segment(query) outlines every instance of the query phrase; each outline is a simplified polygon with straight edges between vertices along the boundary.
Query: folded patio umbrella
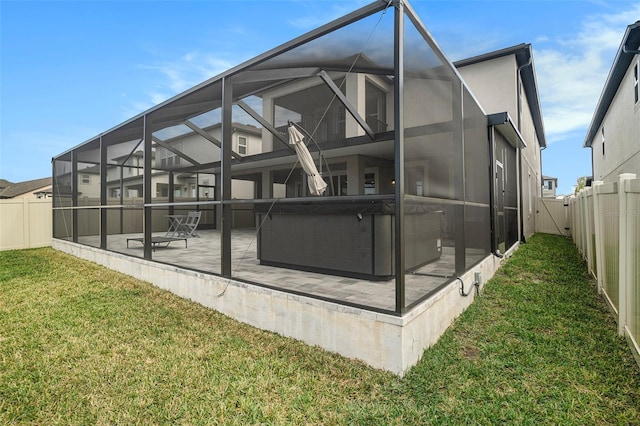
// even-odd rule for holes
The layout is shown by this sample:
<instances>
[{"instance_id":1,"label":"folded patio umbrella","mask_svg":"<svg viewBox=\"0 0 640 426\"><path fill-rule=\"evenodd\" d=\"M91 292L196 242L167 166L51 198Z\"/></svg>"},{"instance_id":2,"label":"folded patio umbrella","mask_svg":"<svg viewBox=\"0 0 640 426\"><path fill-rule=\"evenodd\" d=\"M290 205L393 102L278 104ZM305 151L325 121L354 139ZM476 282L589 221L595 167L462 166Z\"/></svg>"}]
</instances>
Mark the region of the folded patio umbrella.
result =
<instances>
[{"instance_id":1,"label":"folded patio umbrella","mask_svg":"<svg viewBox=\"0 0 640 426\"><path fill-rule=\"evenodd\" d=\"M290 125L288 129L289 131L289 143L293 144L299 160L304 170L308 177L308 185L311 195L321 195L326 191L327 184L321 176L316 167L309 151L304 142L304 136L294 125Z\"/></svg>"}]
</instances>

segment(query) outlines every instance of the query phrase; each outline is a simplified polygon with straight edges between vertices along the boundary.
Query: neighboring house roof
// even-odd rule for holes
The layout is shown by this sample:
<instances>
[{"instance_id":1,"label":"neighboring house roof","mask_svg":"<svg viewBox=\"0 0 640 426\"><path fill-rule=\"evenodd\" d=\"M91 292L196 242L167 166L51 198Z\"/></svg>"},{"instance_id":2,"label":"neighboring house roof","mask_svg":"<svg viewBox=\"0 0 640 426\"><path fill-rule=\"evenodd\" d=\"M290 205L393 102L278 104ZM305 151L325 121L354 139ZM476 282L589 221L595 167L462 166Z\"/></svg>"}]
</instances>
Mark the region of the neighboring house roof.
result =
<instances>
[{"instance_id":1,"label":"neighboring house roof","mask_svg":"<svg viewBox=\"0 0 640 426\"><path fill-rule=\"evenodd\" d=\"M543 180L552 180L556 181L559 179L555 177L545 176L543 175Z\"/></svg>"},{"instance_id":2,"label":"neighboring house roof","mask_svg":"<svg viewBox=\"0 0 640 426\"><path fill-rule=\"evenodd\" d=\"M251 133L258 136L261 136L261 129L253 125L246 124L240 123L233 123L233 126L234 130L240 130L247 133Z\"/></svg>"},{"instance_id":3,"label":"neighboring house roof","mask_svg":"<svg viewBox=\"0 0 640 426\"><path fill-rule=\"evenodd\" d=\"M261 136L262 129L253 125L234 122L232 123L233 131L241 131L245 133L253 134L257 136ZM168 143L181 140L190 135L194 135L196 131L190 130L184 130L183 128L184 132L170 137L161 141ZM203 131L209 132L213 130L221 127L221 123L216 123L202 128Z\"/></svg>"},{"instance_id":4,"label":"neighboring house roof","mask_svg":"<svg viewBox=\"0 0 640 426\"><path fill-rule=\"evenodd\" d=\"M0 179L0 192L1 194L3 190L12 185L13 185L13 183L4 179Z\"/></svg>"},{"instance_id":5,"label":"neighboring house roof","mask_svg":"<svg viewBox=\"0 0 640 426\"><path fill-rule=\"evenodd\" d=\"M458 68L502 57L510 55L515 55L518 67L522 67L521 71L521 75L524 88L527 94L527 98L534 124L536 133L541 147L546 147L546 141L541 110L533 59L531 44L526 44L522 43L514 46L465 59L454 62L454 66Z\"/></svg>"},{"instance_id":6,"label":"neighboring house roof","mask_svg":"<svg viewBox=\"0 0 640 426\"><path fill-rule=\"evenodd\" d=\"M50 177L16 183L10 182L0 178L0 198L2 199L13 198L23 194L29 193L52 185L52 178Z\"/></svg>"},{"instance_id":7,"label":"neighboring house roof","mask_svg":"<svg viewBox=\"0 0 640 426\"><path fill-rule=\"evenodd\" d=\"M591 147L593 140L601 125L625 74L635 55L640 47L640 20L628 26L623 37L599 100L586 136L583 147Z\"/></svg>"}]
</instances>

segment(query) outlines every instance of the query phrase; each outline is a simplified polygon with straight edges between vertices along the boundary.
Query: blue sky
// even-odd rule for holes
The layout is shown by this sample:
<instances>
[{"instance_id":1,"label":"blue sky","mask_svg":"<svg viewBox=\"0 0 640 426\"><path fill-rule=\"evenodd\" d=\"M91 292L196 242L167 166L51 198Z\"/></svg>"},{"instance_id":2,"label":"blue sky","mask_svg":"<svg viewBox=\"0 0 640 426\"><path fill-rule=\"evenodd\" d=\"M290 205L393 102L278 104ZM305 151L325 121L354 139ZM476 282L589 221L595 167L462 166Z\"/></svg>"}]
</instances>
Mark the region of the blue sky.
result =
<instances>
[{"instance_id":1,"label":"blue sky","mask_svg":"<svg viewBox=\"0 0 640 426\"><path fill-rule=\"evenodd\" d=\"M0 1L0 177L15 182L50 176L50 158L79 144L145 110L227 69L370 2L346 0L296 0L120 1ZM640 3L636 0L589 1L549 0L412 0L411 4L444 52L452 61L522 43L532 43L548 146L543 153L543 174L559 177L559 193L570 193L578 177L591 174L590 150L582 147L587 128L626 26L640 19Z\"/></svg>"}]
</instances>

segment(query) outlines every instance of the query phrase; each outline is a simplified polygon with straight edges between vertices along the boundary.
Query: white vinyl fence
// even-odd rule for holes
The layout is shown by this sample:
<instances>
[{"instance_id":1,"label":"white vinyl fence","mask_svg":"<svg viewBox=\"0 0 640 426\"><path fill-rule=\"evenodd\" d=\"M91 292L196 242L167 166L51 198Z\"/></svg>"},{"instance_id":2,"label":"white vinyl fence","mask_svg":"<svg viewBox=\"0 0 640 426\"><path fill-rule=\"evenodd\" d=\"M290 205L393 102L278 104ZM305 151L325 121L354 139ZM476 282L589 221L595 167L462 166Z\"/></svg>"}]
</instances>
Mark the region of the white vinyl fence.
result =
<instances>
[{"instance_id":1,"label":"white vinyl fence","mask_svg":"<svg viewBox=\"0 0 640 426\"><path fill-rule=\"evenodd\" d=\"M571 218L569 212L569 204L568 199L552 199L538 198L536 208L536 232L541 233L554 234L567 236L571 236Z\"/></svg>"},{"instance_id":2,"label":"white vinyl fence","mask_svg":"<svg viewBox=\"0 0 640 426\"><path fill-rule=\"evenodd\" d=\"M618 333L626 337L637 360L640 365L640 183L635 174L621 174L617 182L605 183L595 181L592 187L583 189L570 202L571 227L574 242L586 260L589 270L597 279L599 293L603 295L618 324Z\"/></svg>"},{"instance_id":3,"label":"white vinyl fence","mask_svg":"<svg viewBox=\"0 0 640 426\"><path fill-rule=\"evenodd\" d=\"M31 248L47 246L51 246L52 232L52 199L34 199L20 198L14 199L0 200L0 250L5 250Z\"/></svg>"}]
</instances>

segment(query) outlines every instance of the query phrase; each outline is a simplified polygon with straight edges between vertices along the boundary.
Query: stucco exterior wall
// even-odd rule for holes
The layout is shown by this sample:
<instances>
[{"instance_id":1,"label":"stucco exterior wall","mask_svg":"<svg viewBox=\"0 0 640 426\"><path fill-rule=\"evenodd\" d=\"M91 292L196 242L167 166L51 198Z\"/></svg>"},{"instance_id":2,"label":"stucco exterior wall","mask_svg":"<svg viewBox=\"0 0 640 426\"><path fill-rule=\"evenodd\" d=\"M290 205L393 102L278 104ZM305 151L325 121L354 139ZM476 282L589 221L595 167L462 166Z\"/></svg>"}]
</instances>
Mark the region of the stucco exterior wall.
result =
<instances>
[{"instance_id":1,"label":"stucco exterior wall","mask_svg":"<svg viewBox=\"0 0 640 426\"><path fill-rule=\"evenodd\" d=\"M633 67L640 62L637 54L629 67L608 110L601 126L592 141L592 155L594 180L609 182L617 181L620 173L635 173L640 175L640 102L635 103L634 94L634 86ZM604 126L604 137L605 151L603 155L602 129Z\"/></svg>"},{"instance_id":2,"label":"stucco exterior wall","mask_svg":"<svg viewBox=\"0 0 640 426\"><path fill-rule=\"evenodd\" d=\"M513 119L517 120L517 82L516 78L517 66L514 56L506 56L458 68L459 72L487 114L504 112L508 112Z\"/></svg>"},{"instance_id":3,"label":"stucco exterior wall","mask_svg":"<svg viewBox=\"0 0 640 426\"><path fill-rule=\"evenodd\" d=\"M519 115L518 100L518 84L520 77L518 73L515 55L509 55L458 68L458 70L480 103L487 114L504 112L508 112L511 117L520 126L519 130L527 146L523 149L520 163L521 179L521 185L519 189L522 193L522 228L525 238L535 233L535 214L536 198L541 197L542 169L540 147L526 93L522 88L521 110Z\"/></svg>"},{"instance_id":4,"label":"stucco exterior wall","mask_svg":"<svg viewBox=\"0 0 640 426\"><path fill-rule=\"evenodd\" d=\"M522 90L522 99L521 132L527 146L521 150L522 155L521 170L522 177L521 181L523 194L522 198L523 220L523 233L525 237L531 236L535 231L536 205L536 199L542 197L542 173L540 144L536 134L532 116L526 93Z\"/></svg>"}]
</instances>

